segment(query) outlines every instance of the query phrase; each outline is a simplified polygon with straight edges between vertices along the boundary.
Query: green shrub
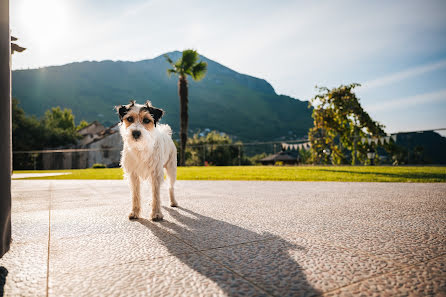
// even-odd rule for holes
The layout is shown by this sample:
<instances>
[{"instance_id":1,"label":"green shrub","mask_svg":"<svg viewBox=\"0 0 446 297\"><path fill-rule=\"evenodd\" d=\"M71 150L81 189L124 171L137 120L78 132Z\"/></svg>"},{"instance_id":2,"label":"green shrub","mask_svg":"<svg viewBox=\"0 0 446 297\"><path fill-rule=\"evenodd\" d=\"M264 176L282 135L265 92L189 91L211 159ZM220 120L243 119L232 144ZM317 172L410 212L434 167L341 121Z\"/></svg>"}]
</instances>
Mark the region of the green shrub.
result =
<instances>
[{"instance_id":1,"label":"green shrub","mask_svg":"<svg viewBox=\"0 0 446 297\"><path fill-rule=\"evenodd\" d=\"M106 168L106 165L100 163L97 163L93 164L92 168L95 169L102 168Z\"/></svg>"}]
</instances>

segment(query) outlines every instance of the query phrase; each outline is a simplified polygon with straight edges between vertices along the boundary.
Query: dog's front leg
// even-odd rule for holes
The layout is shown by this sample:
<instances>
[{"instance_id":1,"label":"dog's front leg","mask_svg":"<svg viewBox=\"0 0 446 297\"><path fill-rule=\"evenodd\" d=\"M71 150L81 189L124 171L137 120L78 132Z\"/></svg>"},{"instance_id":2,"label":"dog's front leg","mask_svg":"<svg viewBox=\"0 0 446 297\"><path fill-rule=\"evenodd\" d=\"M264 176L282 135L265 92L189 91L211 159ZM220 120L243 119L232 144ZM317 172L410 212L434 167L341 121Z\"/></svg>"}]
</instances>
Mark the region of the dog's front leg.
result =
<instances>
[{"instance_id":1,"label":"dog's front leg","mask_svg":"<svg viewBox=\"0 0 446 297\"><path fill-rule=\"evenodd\" d=\"M164 178L163 174L163 170L159 170L154 170L151 177L152 189L152 210L151 219L154 221L160 221L164 218L161 212L160 197L160 188Z\"/></svg>"},{"instance_id":2,"label":"dog's front leg","mask_svg":"<svg viewBox=\"0 0 446 297\"><path fill-rule=\"evenodd\" d=\"M129 219L133 220L134 219L138 219L140 215L141 210L140 199L140 182L139 177L135 174L130 174L130 178L129 180L132 198L132 210L130 214L129 215Z\"/></svg>"}]
</instances>

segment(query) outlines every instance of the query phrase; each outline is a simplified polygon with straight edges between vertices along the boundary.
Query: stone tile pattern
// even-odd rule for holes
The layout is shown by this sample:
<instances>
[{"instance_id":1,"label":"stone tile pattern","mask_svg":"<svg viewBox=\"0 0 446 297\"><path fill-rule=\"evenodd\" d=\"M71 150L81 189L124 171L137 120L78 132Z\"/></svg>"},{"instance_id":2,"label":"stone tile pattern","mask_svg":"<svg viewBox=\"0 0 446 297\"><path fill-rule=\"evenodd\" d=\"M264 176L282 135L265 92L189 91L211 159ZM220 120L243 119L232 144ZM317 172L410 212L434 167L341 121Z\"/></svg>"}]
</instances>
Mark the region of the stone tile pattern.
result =
<instances>
[{"instance_id":1,"label":"stone tile pattern","mask_svg":"<svg viewBox=\"0 0 446 297\"><path fill-rule=\"evenodd\" d=\"M15 180L13 184L13 206L12 210L13 242L11 250L0 261L0 296L320 296L446 296L446 184L290 182L181 181L175 186L180 208L169 208L167 189L163 187L162 198L165 221L157 223L148 220L150 208L149 187L143 186L143 218L129 222L127 215L130 209L129 191L124 181Z\"/></svg>"}]
</instances>

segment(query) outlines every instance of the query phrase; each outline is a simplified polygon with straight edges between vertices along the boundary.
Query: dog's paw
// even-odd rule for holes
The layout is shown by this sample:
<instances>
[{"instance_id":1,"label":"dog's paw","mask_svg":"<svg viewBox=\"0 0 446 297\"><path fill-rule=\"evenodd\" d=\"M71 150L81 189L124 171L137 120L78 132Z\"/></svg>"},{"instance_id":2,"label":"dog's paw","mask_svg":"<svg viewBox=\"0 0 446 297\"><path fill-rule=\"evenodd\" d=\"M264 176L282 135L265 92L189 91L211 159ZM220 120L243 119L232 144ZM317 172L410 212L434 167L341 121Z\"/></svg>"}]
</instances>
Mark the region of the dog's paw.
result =
<instances>
[{"instance_id":1,"label":"dog's paw","mask_svg":"<svg viewBox=\"0 0 446 297\"><path fill-rule=\"evenodd\" d=\"M163 219L163 215L160 213L152 213L151 217L152 221L158 222L156 221L162 221Z\"/></svg>"},{"instance_id":2,"label":"dog's paw","mask_svg":"<svg viewBox=\"0 0 446 297\"><path fill-rule=\"evenodd\" d=\"M128 216L130 220L135 220L139 218L139 214L136 213L132 211L129 215L130 216Z\"/></svg>"},{"instance_id":3,"label":"dog's paw","mask_svg":"<svg viewBox=\"0 0 446 297\"><path fill-rule=\"evenodd\" d=\"M178 207L178 203L175 201L176 202L171 202L170 205L172 207Z\"/></svg>"}]
</instances>

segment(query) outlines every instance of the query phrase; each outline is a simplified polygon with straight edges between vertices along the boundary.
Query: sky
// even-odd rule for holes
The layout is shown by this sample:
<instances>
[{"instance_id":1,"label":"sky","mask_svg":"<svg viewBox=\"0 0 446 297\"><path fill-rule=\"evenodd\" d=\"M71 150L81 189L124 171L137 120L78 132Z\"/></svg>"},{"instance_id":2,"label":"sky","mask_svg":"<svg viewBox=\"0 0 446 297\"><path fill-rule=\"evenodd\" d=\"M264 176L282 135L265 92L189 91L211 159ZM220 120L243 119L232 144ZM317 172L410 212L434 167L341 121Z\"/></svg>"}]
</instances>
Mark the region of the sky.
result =
<instances>
[{"instance_id":1,"label":"sky","mask_svg":"<svg viewBox=\"0 0 446 297\"><path fill-rule=\"evenodd\" d=\"M276 92L303 100L308 100L317 94L316 85L330 88L355 82L363 85L355 90L362 105L372 118L385 125L387 133L429 129L446 128L446 0L402 1L285 1L262 1L148 0L10 0L11 29L14 36L19 37L18 44L29 49L13 56L13 69L26 69L89 60L118 60L135 61L153 58L169 51L193 48L203 55L241 73L265 79L273 86Z\"/></svg>"}]
</instances>

